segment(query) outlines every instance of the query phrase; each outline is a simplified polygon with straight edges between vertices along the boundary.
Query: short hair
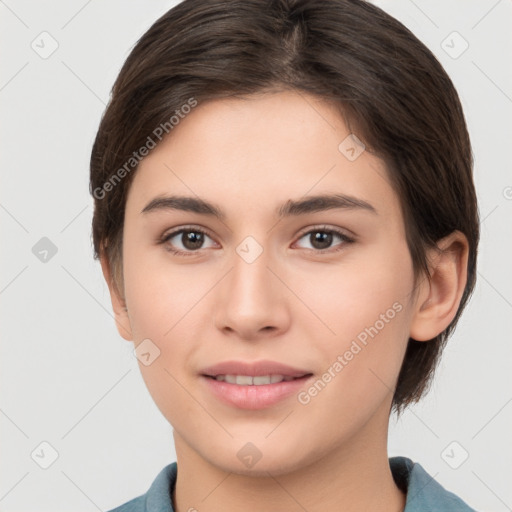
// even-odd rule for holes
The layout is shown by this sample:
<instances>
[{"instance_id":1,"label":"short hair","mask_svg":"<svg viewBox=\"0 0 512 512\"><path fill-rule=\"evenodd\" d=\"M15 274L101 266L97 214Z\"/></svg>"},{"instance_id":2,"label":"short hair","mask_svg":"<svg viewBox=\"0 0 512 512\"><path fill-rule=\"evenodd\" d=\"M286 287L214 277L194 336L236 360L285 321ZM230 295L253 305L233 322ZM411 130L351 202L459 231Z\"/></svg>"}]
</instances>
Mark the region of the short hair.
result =
<instances>
[{"instance_id":1,"label":"short hair","mask_svg":"<svg viewBox=\"0 0 512 512\"><path fill-rule=\"evenodd\" d=\"M384 160L393 187L398 195L405 225L406 238L413 265L415 283L422 275L430 279L426 251L451 232L458 230L467 237L469 248L466 284L457 313L448 327L431 341L421 342L410 338L394 392L391 409L400 415L406 406L419 400L429 388L439 357L475 286L477 249L479 238L479 213L472 175L473 155L461 103L452 81L431 51L402 24L379 8L362 0L185 0L160 17L133 47L114 84L92 148L90 164L90 190L95 202L92 229L95 259L104 253L110 263L114 285L123 297L122 248L124 213L128 191L138 165L133 153L156 139L157 127L165 127L165 133L173 134L171 118L181 112L184 105L224 98L241 98L260 93L286 91L311 94L337 107L350 129L365 144L366 150Z\"/></svg>"}]
</instances>

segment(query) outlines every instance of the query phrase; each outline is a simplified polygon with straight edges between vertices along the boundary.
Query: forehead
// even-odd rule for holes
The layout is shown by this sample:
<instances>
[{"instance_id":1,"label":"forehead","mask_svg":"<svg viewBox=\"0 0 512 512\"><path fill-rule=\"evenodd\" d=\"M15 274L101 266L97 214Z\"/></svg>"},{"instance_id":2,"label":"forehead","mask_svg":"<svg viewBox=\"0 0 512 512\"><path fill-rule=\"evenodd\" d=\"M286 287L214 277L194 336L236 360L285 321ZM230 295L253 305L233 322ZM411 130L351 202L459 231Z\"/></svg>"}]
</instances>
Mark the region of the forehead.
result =
<instances>
[{"instance_id":1,"label":"forehead","mask_svg":"<svg viewBox=\"0 0 512 512\"><path fill-rule=\"evenodd\" d=\"M266 205L275 210L276 204L304 196L331 193L341 193L367 200L386 215L398 214L398 200L390 184L386 168L383 162L361 146L356 134L351 134L340 113L335 107L316 97L289 91L233 99L213 100L197 106L177 124L166 138L142 160L134 178L127 203L141 210L148 201L161 194L182 194L199 196L225 206L226 211L262 212Z\"/></svg>"}]
</instances>

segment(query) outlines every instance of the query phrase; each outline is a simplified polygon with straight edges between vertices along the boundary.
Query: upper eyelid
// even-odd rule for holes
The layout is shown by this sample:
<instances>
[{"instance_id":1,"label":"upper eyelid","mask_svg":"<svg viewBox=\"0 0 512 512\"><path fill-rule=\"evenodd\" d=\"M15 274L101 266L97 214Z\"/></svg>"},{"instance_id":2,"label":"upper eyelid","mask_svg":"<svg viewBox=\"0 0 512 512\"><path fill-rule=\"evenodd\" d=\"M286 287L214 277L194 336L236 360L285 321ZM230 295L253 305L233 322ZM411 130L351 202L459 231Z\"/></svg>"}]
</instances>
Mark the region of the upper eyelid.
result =
<instances>
[{"instance_id":1,"label":"upper eyelid","mask_svg":"<svg viewBox=\"0 0 512 512\"><path fill-rule=\"evenodd\" d=\"M313 231L322 231L331 232L349 237L350 238L356 238L355 234L349 230L345 228L336 227L332 227L324 224L325 225L315 225L305 228L298 233L297 237L301 237Z\"/></svg>"},{"instance_id":2,"label":"upper eyelid","mask_svg":"<svg viewBox=\"0 0 512 512\"><path fill-rule=\"evenodd\" d=\"M184 226L167 230L162 234L161 239L165 239L170 237L175 236L185 231L196 231L201 232L207 235L214 240L214 237L209 230L203 227L199 226L189 225Z\"/></svg>"}]
</instances>

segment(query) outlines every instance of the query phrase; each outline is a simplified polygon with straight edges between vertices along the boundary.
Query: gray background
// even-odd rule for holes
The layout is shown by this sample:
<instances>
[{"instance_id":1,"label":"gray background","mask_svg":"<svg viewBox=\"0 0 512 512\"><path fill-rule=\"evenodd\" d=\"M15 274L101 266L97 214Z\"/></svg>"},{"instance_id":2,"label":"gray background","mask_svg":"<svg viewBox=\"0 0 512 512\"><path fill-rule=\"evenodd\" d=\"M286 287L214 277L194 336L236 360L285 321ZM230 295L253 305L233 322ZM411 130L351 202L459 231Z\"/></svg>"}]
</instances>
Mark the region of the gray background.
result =
<instances>
[{"instance_id":1,"label":"gray background","mask_svg":"<svg viewBox=\"0 0 512 512\"><path fill-rule=\"evenodd\" d=\"M0 224L2 231L0 287L2 345L0 423L2 439L0 495L0 511L105 511L145 492L157 473L175 458L170 427L154 404L142 381L130 344L119 337L114 325L109 298L98 262L93 260L90 236L92 201L88 193L88 162L93 139L115 77L134 43L174 1L37 1L0 0L1 72L0 76L1 152ZM512 178L510 148L512 138L511 1L390 0L377 3L408 26L436 55L457 85L466 114L475 153L475 178L483 224L477 289L444 355L433 388L421 404L410 409L400 421L391 420L388 454L407 456L420 463L435 478L478 510L506 511L512 508L512 447L511 324L512 314L511 257ZM53 253L43 237L47 237L58 251Z\"/></svg>"}]
</instances>

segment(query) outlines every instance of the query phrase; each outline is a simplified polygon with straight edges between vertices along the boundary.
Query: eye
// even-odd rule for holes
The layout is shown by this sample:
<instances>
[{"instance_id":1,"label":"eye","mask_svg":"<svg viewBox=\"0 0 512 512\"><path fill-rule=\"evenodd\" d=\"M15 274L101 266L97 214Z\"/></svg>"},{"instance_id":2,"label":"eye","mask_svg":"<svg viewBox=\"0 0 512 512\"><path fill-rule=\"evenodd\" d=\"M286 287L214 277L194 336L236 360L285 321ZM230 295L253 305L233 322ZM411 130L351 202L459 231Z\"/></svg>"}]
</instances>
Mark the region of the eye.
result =
<instances>
[{"instance_id":1,"label":"eye","mask_svg":"<svg viewBox=\"0 0 512 512\"><path fill-rule=\"evenodd\" d=\"M193 255L202 249L206 249L216 247L216 242L202 229L195 227L185 227L164 234L158 243L164 244L171 253L182 256L189 256ZM317 252L329 251L329 249L333 249L332 253L340 250L347 244L353 243L355 240L341 231L335 229L322 226L308 231L302 235L296 243L300 247Z\"/></svg>"},{"instance_id":2,"label":"eye","mask_svg":"<svg viewBox=\"0 0 512 512\"><path fill-rule=\"evenodd\" d=\"M297 245L301 240L305 240L306 245L302 245L302 248L314 250L318 252L327 250L333 248L334 242L339 241L334 247L338 247L333 250L341 250L343 246L354 242L355 240L342 232L331 228L321 227L310 230L299 238Z\"/></svg>"},{"instance_id":3,"label":"eye","mask_svg":"<svg viewBox=\"0 0 512 512\"><path fill-rule=\"evenodd\" d=\"M189 255L201 249L215 247L215 242L208 236L206 232L200 229L190 227L192 228L183 228L165 234L160 241L160 243L165 244L170 252L183 255Z\"/></svg>"}]
</instances>

